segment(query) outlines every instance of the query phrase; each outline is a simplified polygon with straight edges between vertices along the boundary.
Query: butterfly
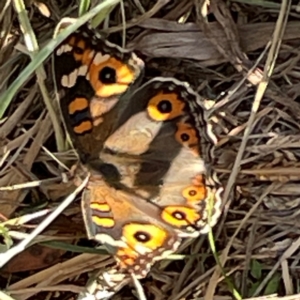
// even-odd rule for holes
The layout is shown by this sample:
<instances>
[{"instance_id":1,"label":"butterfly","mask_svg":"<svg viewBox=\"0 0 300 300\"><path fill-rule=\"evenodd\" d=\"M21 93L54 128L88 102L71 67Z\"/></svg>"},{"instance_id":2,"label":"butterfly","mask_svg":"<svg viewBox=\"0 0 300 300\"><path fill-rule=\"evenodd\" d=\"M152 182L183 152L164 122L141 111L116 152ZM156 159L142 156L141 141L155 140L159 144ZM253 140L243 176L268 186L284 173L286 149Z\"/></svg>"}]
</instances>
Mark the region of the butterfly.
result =
<instances>
[{"instance_id":1,"label":"butterfly","mask_svg":"<svg viewBox=\"0 0 300 300\"><path fill-rule=\"evenodd\" d=\"M184 238L207 233L216 223L221 213L221 198L222 188L218 182L212 167L214 146L216 139L206 118L206 112L201 97L186 83L169 77L156 77L142 84L145 63L134 52L123 49L107 41L87 25L83 25L56 48L54 55L56 81L61 92L60 107L65 127L78 154L81 163L91 174L90 181L82 196L82 210L88 237L103 243L114 256L123 271L141 278L146 276L154 262L163 258L176 251Z\"/></svg>"}]
</instances>

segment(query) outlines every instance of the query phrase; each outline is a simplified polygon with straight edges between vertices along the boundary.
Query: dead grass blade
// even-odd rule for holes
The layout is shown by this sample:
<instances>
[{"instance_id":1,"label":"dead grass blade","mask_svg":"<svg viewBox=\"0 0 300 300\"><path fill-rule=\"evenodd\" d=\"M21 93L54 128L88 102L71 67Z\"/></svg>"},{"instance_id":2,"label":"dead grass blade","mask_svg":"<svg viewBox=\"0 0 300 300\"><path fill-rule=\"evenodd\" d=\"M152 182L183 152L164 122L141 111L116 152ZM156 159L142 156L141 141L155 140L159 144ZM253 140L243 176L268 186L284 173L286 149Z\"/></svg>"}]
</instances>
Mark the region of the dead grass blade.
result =
<instances>
[{"instance_id":1,"label":"dead grass blade","mask_svg":"<svg viewBox=\"0 0 300 300\"><path fill-rule=\"evenodd\" d=\"M6 252L4 253L0 253L0 267L2 267L12 258L16 255L24 250L28 244L46 228L64 209L73 202L77 194L82 191L82 190L86 185L88 181L88 177L86 177L83 181L70 196L65 199L50 215L31 232L31 234L16 246L10 249Z\"/></svg>"}]
</instances>

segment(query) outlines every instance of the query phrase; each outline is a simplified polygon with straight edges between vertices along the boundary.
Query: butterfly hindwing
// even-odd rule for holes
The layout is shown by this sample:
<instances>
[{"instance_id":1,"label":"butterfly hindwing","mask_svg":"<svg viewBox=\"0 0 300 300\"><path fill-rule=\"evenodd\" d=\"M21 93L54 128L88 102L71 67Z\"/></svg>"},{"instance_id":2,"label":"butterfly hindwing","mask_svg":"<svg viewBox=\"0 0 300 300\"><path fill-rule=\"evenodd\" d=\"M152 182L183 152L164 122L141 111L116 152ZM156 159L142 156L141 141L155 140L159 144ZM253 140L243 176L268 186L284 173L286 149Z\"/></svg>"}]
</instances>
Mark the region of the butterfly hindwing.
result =
<instances>
[{"instance_id":1,"label":"butterfly hindwing","mask_svg":"<svg viewBox=\"0 0 300 300\"><path fill-rule=\"evenodd\" d=\"M214 225L219 215L220 203L220 189L210 184L213 176L208 170L213 159L212 150L214 144L213 135L206 125L205 112L204 107L200 106L200 98L187 84L171 78L155 78L142 86L132 95L128 106L122 109L122 113L115 123L115 129L104 143L104 151L115 153L109 157L128 156L117 166L122 172L123 181L125 185L134 189L148 194L148 201L152 201L161 208L161 218L180 232L182 236L197 235L201 233L205 233L209 230L208 221L208 211L210 202L212 218L210 225Z\"/></svg>"}]
</instances>

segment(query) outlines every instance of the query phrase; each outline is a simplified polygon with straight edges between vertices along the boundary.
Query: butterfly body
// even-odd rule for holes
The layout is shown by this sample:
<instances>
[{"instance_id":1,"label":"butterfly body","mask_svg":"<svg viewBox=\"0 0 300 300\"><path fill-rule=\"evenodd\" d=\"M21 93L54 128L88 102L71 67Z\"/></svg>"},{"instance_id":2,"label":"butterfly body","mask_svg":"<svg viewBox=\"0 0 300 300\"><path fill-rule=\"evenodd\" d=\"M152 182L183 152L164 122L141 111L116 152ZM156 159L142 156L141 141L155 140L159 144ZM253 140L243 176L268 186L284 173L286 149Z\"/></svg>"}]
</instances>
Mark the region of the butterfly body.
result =
<instances>
[{"instance_id":1,"label":"butterfly body","mask_svg":"<svg viewBox=\"0 0 300 300\"><path fill-rule=\"evenodd\" d=\"M215 137L209 128L201 98L185 83L172 78L157 77L140 86L144 63L133 53L122 49L103 40L84 25L58 47L55 54L58 86L64 91L60 104L65 125L82 162L92 174L90 182L82 197L82 208L88 236L108 245L109 249L115 256L121 268L140 277L145 277L152 263L177 250L183 237L194 237L207 232L216 223L220 213L222 189L217 186L211 166ZM68 68L64 68L63 61L70 62Z\"/></svg>"}]
</instances>

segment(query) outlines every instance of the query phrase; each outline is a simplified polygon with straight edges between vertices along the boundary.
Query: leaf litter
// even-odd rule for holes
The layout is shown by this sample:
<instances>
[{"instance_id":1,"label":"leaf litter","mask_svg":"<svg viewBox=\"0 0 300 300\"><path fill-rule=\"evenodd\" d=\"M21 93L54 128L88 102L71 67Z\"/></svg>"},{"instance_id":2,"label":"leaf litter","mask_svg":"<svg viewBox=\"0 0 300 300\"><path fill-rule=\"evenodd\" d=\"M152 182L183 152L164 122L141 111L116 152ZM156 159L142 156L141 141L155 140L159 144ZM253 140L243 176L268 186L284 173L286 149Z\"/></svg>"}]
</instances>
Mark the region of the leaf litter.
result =
<instances>
[{"instance_id":1,"label":"leaf litter","mask_svg":"<svg viewBox=\"0 0 300 300\"><path fill-rule=\"evenodd\" d=\"M206 300L229 299L299 299L297 283L299 276L299 207L300 191L298 187L300 174L299 121L300 117L299 92L299 6L297 1L283 1L279 4L268 1L194 1L190 0L162 1L124 1L126 42L127 48L134 49L147 63L146 78L159 74L171 76L187 81L202 95L210 109L215 131L218 137L215 168L225 188L223 216L213 232L220 266L216 262L205 236L183 243L177 259L156 263L147 278L141 281L146 299L202 299ZM30 75L9 105L0 124L0 213L1 251L24 240L51 212L75 189L69 178L69 169L76 160L73 150L57 151L52 122L41 98L40 84L34 75ZM114 259L94 247L95 243L86 240L78 198L0 270L0 289L13 299L76 299L78 293L83 292L90 273L114 267ZM1 37L0 42L0 94L4 93L30 61L26 49L14 7L8 0L0 4ZM76 16L78 8L75 2L54 0L42 1L33 0L25 2L31 24L41 49L50 38L57 23L65 16ZM112 42L122 43L124 25L122 21L122 6L116 6L105 22L105 30ZM134 285L126 282L124 287L111 299L133 299L138 295ZM46 76L45 81L50 98L54 99L52 76ZM50 74L51 67L49 61L44 61L44 69Z\"/></svg>"}]
</instances>

